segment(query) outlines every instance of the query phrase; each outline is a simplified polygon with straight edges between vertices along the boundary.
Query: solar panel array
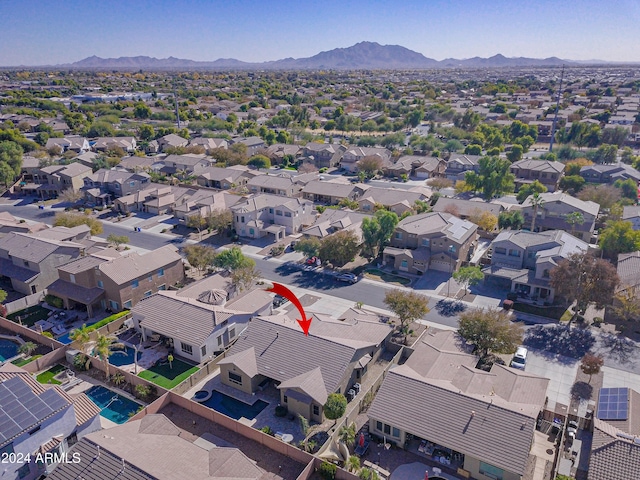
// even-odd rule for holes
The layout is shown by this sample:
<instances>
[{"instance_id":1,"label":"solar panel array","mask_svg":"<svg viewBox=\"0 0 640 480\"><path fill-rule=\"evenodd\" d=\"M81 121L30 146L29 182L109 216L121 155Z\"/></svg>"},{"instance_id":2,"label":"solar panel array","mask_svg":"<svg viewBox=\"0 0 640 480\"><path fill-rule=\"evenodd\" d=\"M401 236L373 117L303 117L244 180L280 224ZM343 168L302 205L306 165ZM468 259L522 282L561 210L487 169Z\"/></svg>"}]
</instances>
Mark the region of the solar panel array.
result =
<instances>
[{"instance_id":1,"label":"solar panel array","mask_svg":"<svg viewBox=\"0 0 640 480\"><path fill-rule=\"evenodd\" d=\"M603 388L600 390L598 403L597 418L604 420L626 420L628 417L628 388L624 387L620 387L616 388Z\"/></svg>"},{"instance_id":2,"label":"solar panel array","mask_svg":"<svg viewBox=\"0 0 640 480\"><path fill-rule=\"evenodd\" d=\"M30 429L52 413L66 406L68 402L53 389L47 390L39 396L35 395L27 383L18 377L15 377L0 383L0 446L17 435Z\"/></svg>"}]
</instances>

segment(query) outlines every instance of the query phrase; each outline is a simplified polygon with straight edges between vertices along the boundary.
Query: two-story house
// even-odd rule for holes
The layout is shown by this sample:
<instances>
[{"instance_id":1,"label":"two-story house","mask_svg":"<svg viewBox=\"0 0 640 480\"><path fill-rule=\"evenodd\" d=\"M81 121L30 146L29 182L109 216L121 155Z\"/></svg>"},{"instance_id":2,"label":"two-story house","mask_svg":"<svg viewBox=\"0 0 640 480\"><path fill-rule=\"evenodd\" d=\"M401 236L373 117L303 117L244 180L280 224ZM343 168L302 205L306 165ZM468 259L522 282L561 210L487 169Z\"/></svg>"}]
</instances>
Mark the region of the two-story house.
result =
<instances>
[{"instance_id":1,"label":"two-story house","mask_svg":"<svg viewBox=\"0 0 640 480\"><path fill-rule=\"evenodd\" d=\"M313 202L328 205L337 205L343 199L355 200L361 194L361 189L349 183L335 181L315 180L309 182L303 187L302 194L304 198Z\"/></svg>"},{"instance_id":2,"label":"two-story house","mask_svg":"<svg viewBox=\"0 0 640 480\"><path fill-rule=\"evenodd\" d=\"M392 188L370 187L366 185L361 186L363 193L357 199L360 209L365 212L373 213L377 206L381 205L400 216L406 212L412 212L416 201L428 201L429 195L420 187L414 190L403 190Z\"/></svg>"},{"instance_id":3,"label":"two-story house","mask_svg":"<svg viewBox=\"0 0 640 480\"><path fill-rule=\"evenodd\" d=\"M186 147L189 141L181 136L174 134L169 134L159 138L155 141L157 144L156 151L165 151L170 148ZM153 150L155 146L152 146L150 141L150 146Z\"/></svg>"},{"instance_id":4,"label":"two-story house","mask_svg":"<svg viewBox=\"0 0 640 480\"><path fill-rule=\"evenodd\" d=\"M49 138L44 148L48 150L53 149L59 149L60 153L64 153L67 151L72 151L78 153L78 154L86 152L90 150L90 146L88 141L86 138L78 136L66 136L62 138Z\"/></svg>"},{"instance_id":5,"label":"two-story house","mask_svg":"<svg viewBox=\"0 0 640 480\"><path fill-rule=\"evenodd\" d=\"M86 246L78 242L48 238L44 235L46 231L42 231L31 234L23 233L9 233L0 239L0 275L9 278L13 289L26 295L41 292L58 279L58 267L85 255ZM42 237L35 236L42 234Z\"/></svg>"},{"instance_id":6,"label":"two-story house","mask_svg":"<svg viewBox=\"0 0 640 480\"><path fill-rule=\"evenodd\" d=\"M511 173L515 176L516 191L524 185L532 183L537 180L545 186L549 192L553 192L557 189L565 168L563 163L555 161L532 159L523 159L512 164L510 168Z\"/></svg>"},{"instance_id":7,"label":"two-story house","mask_svg":"<svg viewBox=\"0 0 640 480\"><path fill-rule=\"evenodd\" d=\"M589 183L605 183L612 184L619 180L623 180L632 179L640 184L640 172L631 166L622 163L613 165L601 164L596 164L582 167L579 174Z\"/></svg>"},{"instance_id":8,"label":"two-story house","mask_svg":"<svg viewBox=\"0 0 640 480\"><path fill-rule=\"evenodd\" d=\"M393 329L389 324L365 319L339 321L322 314L314 314L307 337L301 330L298 325L285 315L259 316L253 318L245 331L228 351L224 359L219 362L221 380L223 384L246 393L253 393L266 384L273 382L280 391L280 404L287 407L290 413L301 415L311 421L322 423L324 419L323 407L330 393L347 393L355 383L361 383L367 379L368 365L374 363L379 357L390 339Z\"/></svg>"},{"instance_id":9,"label":"two-story house","mask_svg":"<svg viewBox=\"0 0 640 480\"><path fill-rule=\"evenodd\" d=\"M535 231L556 230L564 230L581 239L588 242L591 240L595 227L595 223L600 207L597 203L590 201L584 201L562 192L549 192L538 195L541 203L537 208L537 215L534 225ZM522 212L525 219L525 227L530 227L536 207L532 203L531 195L523 204ZM574 212L581 212L584 222L580 224L572 224L567 221L567 216Z\"/></svg>"},{"instance_id":10,"label":"two-story house","mask_svg":"<svg viewBox=\"0 0 640 480\"><path fill-rule=\"evenodd\" d=\"M333 144L310 142L305 146L303 156L313 161L317 168L329 168L337 166L340 162L344 153L347 150L345 146L338 144Z\"/></svg>"},{"instance_id":11,"label":"two-story house","mask_svg":"<svg viewBox=\"0 0 640 480\"><path fill-rule=\"evenodd\" d=\"M53 165L41 168L39 176L40 184L35 186L34 190L29 192L27 187L21 189L26 193L37 193L42 199L51 198L55 198L61 192L67 190L79 191L84 185L84 178L92 174L92 169L81 163L78 162L67 165Z\"/></svg>"},{"instance_id":12,"label":"two-story house","mask_svg":"<svg viewBox=\"0 0 640 480\"><path fill-rule=\"evenodd\" d=\"M268 147L266 151L266 156L268 156L273 164L278 165L282 163L285 158L292 159L296 162L300 156L303 152L303 148L299 145L283 144L275 144Z\"/></svg>"},{"instance_id":13,"label":"two-story house","mask_svg":"<svg viewBox=\"0 0 640 480\"><path fill-rule=\"evenodd\" d=\"M145 172L135 173L120 170L100 169L91 175L84 178L84 192L86 201L92 204L105 206L113 203L113 199L132 194L149 187L150 183L150 176Z\"/></svg>"},{"instance_id":14,"label":"two-story house","mask_svg":"<svg viewBox=\"0 0 640 480\"><path fill-rule=\"evenodd\" d=\"M623 211L622 220L630 222L633 230L640 230L640 206L624 206Z\"/></svg>"},{"instance_id":15,"label":"two-story house","mask_svg":"<svg viewBox=\"0 0 640 480\"><path fill-rule=\"evenodd\" d=\"M552 230L538 233L523 231L510 231L502 231L494 240L491 245L491 265L483 269L485 276L485 282L505 288L517 293L525 299L546 303L553 303L556 294L550 284L550 271L562 260L575 253L582 253L587 252L589 247L587 243L574 237L566 232L558 230Z\"/></svg>"},{"instance_id":16,"label":"two-story house","mask_svg":"<svg viewBox=\"0 0 640 480\"><path fill-rule=\"evenodd\" d=\"M434 212L409 216L399 222L391 239L390 245L385 248L383 254L383 263L392 267L397 270L404 271L415 274L423 274L430 269L452 273L458 269L462 263L468 260L471 250L477 238L477 225L447 213L437 213Z\"/></svg>"},{"instance_id":17,"label":"two-story house","mask_svg":"<svg viewBox=\"0 0 640 480\"><path fill-rule=\"evenodd\" d=\"M347 148L347 149L342 156L340 163L342 168L349 172L357 172L358 170L357 162L367 157L374 157L379 159L382 167L388 166L390 162L391 153L388 149L379 147L354 147L356 146Z\"/></svg>"},{"instance_id":18,"label":"two-story house","mask_svg":"<svg viewBox=\"0 0 640 480\"><path fill-rule=\"evenodd\" d=\"M260 194L246 199L237 203L230 208L233 214L234 228L239 236L254 238L259 238L272 233L277 241L290 234L299 232L302 228L313 223L316 213L313 202L297 198L291 198L264 194Z\"/></svg>"},{"instance_id":19,"label":"two-story house","mask_svg":"<svg viewBox=\"0 0 640 480\"><path fill-rule=\"evenodd\" d=\"M234 139L232 143L234 144L238 143L246 145L247 149L247 156L250 157L259 153L266 148L266 144L262 138L254 136L250 137L242 137Z\"/></svg>"},{"instance_id":20,"label":"two-story house","mask_svg":"<svg viewBox=\"0 0 640 480\"><path fill-rule=\"evenodd\" d=\"M207 158L204 154L187 154L183 155L169 155L157 163L160 167L160 171L167 174L191 174L196 175L200 173L207 167L211 166L211 160Z\"/></svg>"},{"instance_id":21,"label":"two-story house","mask_svg":"<svg viewBox=\"0 0 640 480\"><path fill-rule=\"evenodd\" d=\"M194 138L189 141L189 146L200 146L204 148L207 152L218 148L227 149L228 147L228 141L223 138L215 138L197 137L199 138Z\"/></svg>"},{"instance_id":22,"label":"two-story house","mask_svg":"<svg viewBox=\"0 0 640 480\"><path fill-rule=\"evenodd\" d=\"M338 210L334 209L327 209L321 213L311 225L301 231L305 237L314 237L321 239L326 237L334 233L345 230L355 233L359 240L362 241L362 221L366 218L372 218L372 214L366 214L342 209Z\"/></svg>"},{"instance_id":23,"label":"two-story house","mask_svg":"<svg viewBox=\"0 0 640 480\"><path fill-rule=\"evenodd\" d=\"M135 252L123 256L111 249L96 253L58 268L59 279L49 286L48 292L62 299L64 307L68 309L74 308L77 304L84 305L91 317L96 308L118 311L131 308L141 300L178 283L184 279L184 268L181 257L174 245L168 245L141 255Z\"/></svg>"},{"instance_id":24,"label":"two-story house","mask_svg":"<svg viewBox=\"0 0 640 480\"><path fill-rule=\"evenodd\" d=\"M387 166L384 170L387 176L401 178L404 174L408 177L414 177L420 179L426 179L440 177L444 176L446 168L446 163L444 159L434 157L430 157L407 155L399 158L395 164Z\"/></svg>"},{"instance_id":25,"label":"two-story house","mask_svg":"<svg viewBox=\"0 0 640 480\"><path fill-rule=\"evenodd\" d=\"M247 181L253 176L248 176L245 169L210 167L206 167L199 172L196 180L198 185L216 189L227 190L233 188L241 187L247 184Z\"/></svg>"},{"instance_id":26,"label":"two-story house","mask_svg":"<svg viewBox=\"0 0 640 480\"><path fill-rule=\"evenodd\" d=\"M71 396L59 387L40 384L27 372L9 363L0 367L0 446L0 451L4 460L0 475L0 480L33 480L49 473L77 441L86 435L101 429L100 418L100 408L96 405L83 393ZM37 454L48 454L49 462L36 462ZM10 461L15 453L15 458L23 459L30 455L31 461Z\"/></svg>"},{"instance_id":27,"label":"two-story house","mask_svg":"<svg viewBox=\"0 0 640 480\"><path fill-rule=\"evenodd\" d=\"M121 148L125 152L130 153L135 152L137 145L136 137L101 137L90 142L93 151L98 152L105 152L116 147Z\"/></svg>"},{"instance_id":28,"label":"two-story house","mask_svg":"<svg viewBox=\"0 0 640 480\"><path fill-rule=\"evenodd\" d=\"M447 178L453 181L461 180L465 180L465 173L468 171L478 171L479 167L479 161L481 157L480 155L470 155L453 153L447 161L446 166L445 174Z\"/></svg>"},{"instance_id":29,"label":"two-story house","mask_svg":"<svg viewBox=\"0 0 640 480\"><path fill-rule=\"evenodd\" d=\"M297 197L301 196L302 185L296 182L293 177L285 174L277 175L268 175L259 175L255 176L248 181L246 185L250 192L254 194L268 194L291 197Z\"/></svg>"}]
</instances>

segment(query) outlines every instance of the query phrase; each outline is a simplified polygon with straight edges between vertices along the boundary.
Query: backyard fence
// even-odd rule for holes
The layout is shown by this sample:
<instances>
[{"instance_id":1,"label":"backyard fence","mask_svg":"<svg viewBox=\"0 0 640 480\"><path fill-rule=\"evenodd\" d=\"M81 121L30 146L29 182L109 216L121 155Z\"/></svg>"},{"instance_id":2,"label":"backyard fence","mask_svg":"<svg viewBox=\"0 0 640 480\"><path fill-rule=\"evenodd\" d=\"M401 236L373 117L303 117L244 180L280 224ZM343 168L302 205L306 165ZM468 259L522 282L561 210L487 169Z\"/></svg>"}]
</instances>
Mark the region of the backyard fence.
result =
<instances>
[{"instance_id":1,"label":"backyard fence","mask_svg":"<svg viewBox=\"0 0 640 480\"><path fill-rule=\"evenodd\" d=\"M4 304L7 314L10 314L24 309L33 306L37 305L42 302L46 294L46 291L42 291L27 296Z\"/></svg>"},{"instance_id":2,"label":"backyard fence","mask_svg":"<svg viewBox=\"0 0 640 480\"><path fill-rule=\"evenodd\" d=\"M27 338L41 345L49 346L54 350L65 346L66 345L52 338L43 335L27 327L14 322L0 316L0 327L22 337L26 340Z\"/></svg>"},{"instance_id":3,"label":"backyard fence","mask_svg":"<svg viewBox=\"0 0 640 480\"><path fill-rule=\"evenodd\" d=\"M193 374L172 389L173 392L179 395L182 395L192 388L209 375L216 371L218 367L218 362L225 358L226 352L225 351L206 364Z\"/></svg>"},{"instance_id":4,"label":"backyard fence","mask_svg":"<svg viewBox=\"0 0 640 480\"><path fill-rule=\"evenodd\" d=\"M54 365L61 362L61 361L65 362L65 355L67 350L66 345L65 347L59 348L22 366L23 369L30 373L36 373L49 368Z\"/></svg>"}]
</instances>

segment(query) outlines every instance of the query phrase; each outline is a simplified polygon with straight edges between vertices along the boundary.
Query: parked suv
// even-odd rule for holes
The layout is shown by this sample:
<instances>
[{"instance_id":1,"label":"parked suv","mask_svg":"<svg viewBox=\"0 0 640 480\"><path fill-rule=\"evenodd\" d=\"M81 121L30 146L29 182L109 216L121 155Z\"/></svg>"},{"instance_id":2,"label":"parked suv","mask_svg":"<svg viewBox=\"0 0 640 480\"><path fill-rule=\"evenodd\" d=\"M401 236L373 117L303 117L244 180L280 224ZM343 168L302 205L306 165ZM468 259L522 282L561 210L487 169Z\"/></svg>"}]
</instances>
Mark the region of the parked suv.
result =
<instances>
[{"instance_id":1,"label":"parked suv","mask_svg":"<svg viewBox=\"0 0 640 480\"><path fill-rule=\"evenodd\" d=\"M528 351L525 347L519 346L510 364L511 367L523 370L525 369L525 367Z\"/></svg>"},{"instance_id":2,"label":"parked suv","mask_svg":"<svg viewBox=\"0 0 640 480\"><path fill-rule=\"evenodd\" d=\"M358 277L352 273L342 273L334 277L337 279L336 280L347 283L355 283L358 281Z\"/></svg>"}]
</instances>

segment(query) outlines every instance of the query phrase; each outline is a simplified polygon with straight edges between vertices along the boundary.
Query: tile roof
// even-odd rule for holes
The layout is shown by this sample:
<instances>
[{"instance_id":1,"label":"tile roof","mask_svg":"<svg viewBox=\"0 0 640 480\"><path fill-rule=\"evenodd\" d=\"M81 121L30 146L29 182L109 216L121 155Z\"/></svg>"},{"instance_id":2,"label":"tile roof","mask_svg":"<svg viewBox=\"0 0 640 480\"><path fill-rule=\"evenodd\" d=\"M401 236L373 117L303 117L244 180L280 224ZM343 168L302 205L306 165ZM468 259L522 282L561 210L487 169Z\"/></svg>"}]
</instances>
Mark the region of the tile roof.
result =
<instances>
[{"instance_id":1,"label":"tile roof","mask_svg":"<svg viewBox=\"0 0 640 480\"><path fill-rule=\"evenodd\" d=\"M80 250L85 247L77 243L58 241L42 238L38 238L30 234L12 232L0 239L0 249L13 257L35 263L39 263L59 249L65 247L74 248Z\"/></svg>"},{"instance_id":2,"label":"tile roof","mask_svg":"<svg viewBox=\"0 0 640 480\"><path fill-rule=\"evenodd\" d=\"M167 245L141 255L135 252L102 263L98 265L98 269L106 276L115 282L116 284L121 285L147 274L154 272L160 268L167 266L182 259L177 250L173 245Z\"/></svg>"},{"instance_id":3,"label":"tile roof","mask_svg":"<svg viewBox=\"0 0 640 480\"><path fill-rule=\"evenodd\" d=\"M340 198L344 198L348 197L352 194L356 187L351 184L348 184L340 182L334 182L319 180L315 181L311 181L304 186L302 192L306 194L325 195Z\"/></svg>"},{"instance_id":4,"label":"tile roof","mask_svg":"<svg viewBox=\"0 0 640 480\"><path fill-rule=\"evenodd\" d=\"M614 427L607 422L594 418L593 438L588 471L588 480L625 480L636 478L640 469L640 437L629 434Z\"/></svg>"},{"instance_id":5,"label":"tile roof","mask_svg":"<svg viewBox=\"0 0 640 480\"><path fill-rule=\"evenodd\" d=\"M558 173L563 172L565 168L565 164L557 161L542 160L536 159L524 159L513 163L510 168L512 169L533 170L540 172L551 172Z\"/></svg>"},{"instance_id":6,"label":"tile roof","mask_svg":"<svg viewBox=\"0 0 640 480\"><path fill-rule=\"evenodd\" d=\"M475 214L476 211L487 211L496 216L497 217L504 208L498 204L479 201L443 197L439 197L433 208L433 212L445 212L452 208L462 216L469 216Z\"/></svg>"},{"instance_id":7,"label":"tile roof","mask_svg":"<svg viewBox=\"0 0 640 480\"><path fill-rule=\"evenodd\" d=\"M577 210L579 210L592 215L597 215L601 206L593 201L583 201L577 198L563 192L546 192L539 195L543 202L542 208L546 210L554 203L564 203ZM530 203L532 196L529 196L523 203L523 210L530 210L533 208Z\"/></svg>"},{"instance_id":8,"label":"tile roof","mask_svg":"<svg viewBox=\"0 0 640 480\"><path fill-rule=\"evenodd\" d=\"M619 254L618 258L617 271L619 277L622 285L634 287L640 285L640 251L635 252Z\"/></svg>"},{"instance_id":9,"label":"tile roof","mask_svg":"<svg viewBox=\"0 0 640 480\"><path fill-rule=\"evenodd\" d=\"M466 220L463 220L451 214L442 212L431 212L422 214L409 216L398 223L396 230L400 230L410 234L420 235L438 232L442 232L449 238L458 242L464 242L470 236L477 231L478 226Z\"/></svg>"},{"instance_id":10,"label":"tile roof","mask_svg":"<svg viewBox=\"0 0 640 480\"><path fill-rule=\"evenodd\" d=\"M391 206L406 202L411 206L418 200L425 200L428 196L420 192L414 192L407 190L401 189L374 187L368 187L361 196L357 199L359 203L367 200L373 203L378 203L387 206Z\"/></svg>"},{"instance_id":11,"label":"tile roof","mask_svg":"<svg viewBox=\"0 0 640 480\"><path fill-rule=\"evenodd\" d=\"M287 208L295 212L302 206L307 207L310 212L313 208L313 202L299 198L294 198L265 194L257 194L237 203L231 207L231 211L242 213L252 212L270 207L280 207Z\"/></svg>"},{"instance_id":12,"label":"tile roof","mask_svg":"<svg viewBox=\"0 0 640 480\"><path fill-rule=\"evenodd\" d=\"M57 268L59 269L57 270L71 274L75 274L89 270L93 269L101 263L105 262L106 260L102 258L97 257L93 255L89 255L73 261Z\"/></svg>"},{"instance_id":13,"label":"tile roof","mask_svg":"<svg viewBox=\"0 0 640 480\"><path fill-rule=\"evenodd\" d=\"M61 297L65 297L78 302L88 305L92 304L104 293L104 289L98 287L88 288L74 283L68 282L62 279L58 279L47 287L48 293Z\"/></svg>"}]
</instances>

